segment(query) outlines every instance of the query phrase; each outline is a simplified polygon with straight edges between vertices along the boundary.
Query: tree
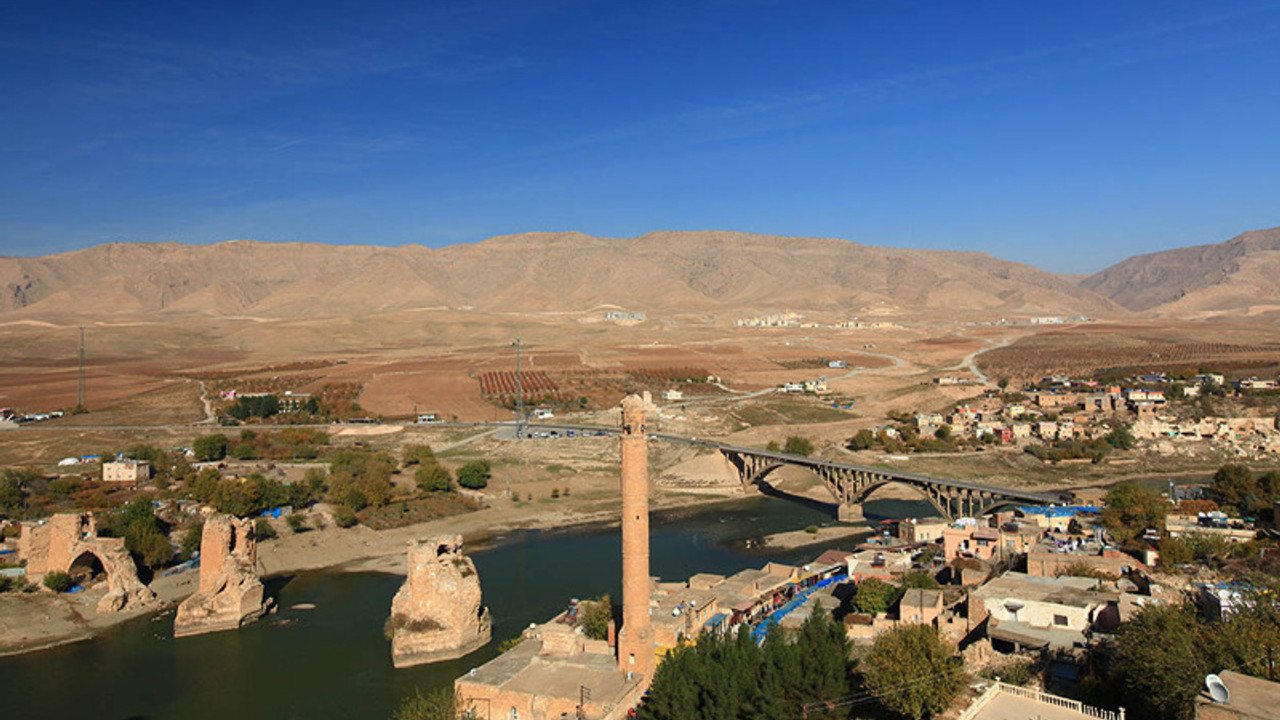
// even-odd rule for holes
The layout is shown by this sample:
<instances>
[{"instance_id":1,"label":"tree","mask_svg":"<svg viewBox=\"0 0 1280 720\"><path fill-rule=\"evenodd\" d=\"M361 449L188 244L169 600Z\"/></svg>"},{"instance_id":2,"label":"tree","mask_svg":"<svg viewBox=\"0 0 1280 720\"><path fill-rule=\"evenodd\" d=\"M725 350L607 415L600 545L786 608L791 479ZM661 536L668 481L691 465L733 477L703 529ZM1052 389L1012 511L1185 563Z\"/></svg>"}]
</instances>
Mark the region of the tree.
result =
<instances>
[{"instance_id":1,"label":"tree","mask_svg":"<svg viewBox=\"0 0 1280 720\"><path fill-rule=\"evenodd\" d=\"M489 462L484 460L477 460L466 463L457 470L457 480L461 486L471 489L481 489L487 486L491 468Z\"/></svg>"},{"instance_id":2,"label":"tree","mask_svg":"<svg viewBox=\"0 0 1280 720\"><path fill-rule=\"evenodd\" d=\"M1133 618L1118 629L1113 675L1118 687L1123 687L1123 704L1135 718L1168 718L1172 720L1190 720L1194 715L1194 700L1199 692L1206 674L1212 671L1207 653L1211 645L1204 625L1183 606L1162 604L1143 607Z\"/></svg>"},{"instance_id":3,"label":"tree","mask_svg":"<svg viewBox=\"0 0 1280 720\"><path fill-rule=\"evenodd\" d=\"M278 534L266 517L259 517L254 524L254 538L259 541L271 539L278 537Z\"/></svg>"},{"instance_id":4,"label":"tree","mask_svg":"<svg viewBox=\"0 0 1280 720\"><path fill-rule=\"evenodd\" d=\"M329 479L329 497L332 502L350 507L354 512L371 505L380 506L389 501L392 491L390 478L396 464L391 457L382 453L377 454L346 449L336 454L331 464Z\"/></svg>"},{"instance_id":5,"label":"tree","mask_svg":"<svg viewBox=\"0 0 1280 720\"><path fill-rule=\"evenodd\" d=\"M961 664L954 656L954 648L942 639L935 627L908 623L878 635L864 663L863 678L868 691L888 710L910 718L918 719L937 714L948 707L964 687L965 677Z\"/></svg>"},{"instance_id":6,"label":"tree","mask_svg":"<svg viewBox=\"0 0 1280 720\"><path fill-rule=\"evenodd\" d=\"M904 593L903 589L876 578L867 578L859 583L852 600L853 606L859 613L874 614L886 612L899 601Z\"/></svg>"},{"instance_id":7,"label":"tree","mask_svg":"<svg viewBox=\"0 0 1280 720\"><path fill-rule=\"evenodd\" d=\"M437 462L432 448L428 445L424 444L408 444L403 447L402 452L402 460L403 464L408 465L418 464L425 465Z\"/></svg>"},{"instance_id":8,"label":"tree","mask_svg":"<svg viewBox=\"0 0 1280 720\"><path fill-rule=\"evenodd\" d=\"M1005 391L1008 387L1010 383L1010 379L1007 377L1000 377L997 381L997 386L1001 391Z\"/></svg>"},{"instance_id":9,"label":"tree","mask_svg":"<svg viewBox=\"0 0 1280 720\"><path fill-rule=\"evenodd\" d=\"M45 575L43 582L45 587L55 592L61 593L70 590L74 583L66 572L55 571Z\"/></svg>"},{"instance_id":10,"label":"tree","mask_svg":"<svg viewBox=\"0 0 1280 720\"><path fill-rule=\"evenodd\" d=\"M1105 440L1110 446L1120 450L1130 450L1135 446L1136 441L1130 429L1127 425L1118 425L1105 436Z\"/></svg>"},{"instance_id":11,"label":"tree","mask_svg":"<svg viewBox=\"0 0 1280 720\"><path fill-rule=\"evenodd\" d=\"M613 609L610 595L606 594L598 598L580 603L580 623L586 636L593 639L602 640L606 639L608 623L613 619Z\"/></svg>"},{"instance_id":12,"label":"tree","mask_svg":"<svg viewBox=\"0 0 1280 720\"><path fill-rule=\"evenodd\" d=\"M807 456L813 452L814 448L811 442L806 438L798 436L790 436L785 440L784 452L789 454Z\"/></svg>"},{"instance_id":13,"label":"tree","mask_svg":"<svg viewBox=\"0 0 1280 720\"><path fill-rule=\"evenodd\" d=\"M221 434L198 437L193 443L192 449L196 460L200 462L209 462L224 459L227 453L229 442L226 436Z\"/></svg>"},{"instance_id":14,"label":"tree","mask_svg":"<svg viewBox=\"0 0 1280 720\"><path fill-rule=\"evenodd\" d=\"M1103 522L1111 533L1120 541L1138 537L1148 528L1163 530L1168 509L1167 503L1154 492L1132 482L1125 482L1115 485L1104 498L1105 508L1102 514Z\"/></svg>"},{"instance_id":15,"label":"tree","mask_svg":"<svg viewBox=\"0 0 1280 720\"><path fill-rule=\"evenodd\" d=\"M930 573L914 570L905 574L902 579L902 587L907 588L930 589L940 589L941 585L937 581Z\"/></svg>"},{"instance_id":16,"label":"tree","mask_svg":"<svg viewBox=\"0 0 1280 720\"><path fill-rule=\"evenodd\" d=\"M1159 560L1161 567L1168 568L1190 563L1193 558L1192 549L1188 544L1176 538L1170 537L1164 537L1158 542Z\"/></svg>"},{"instance_id":17,"label":"tree","mask_svg":"<svg viewBox=\"0 0 1280 720\"><path fill-rule=\"evenodd\" d=\"M781 444L775 440L771 440L765 445L765 450L769 452L781 452L782 448Z\"/></svg>"},{"instance_id":18,"label":"tree","mask_svg":"<svg viewBox=\"0 0 1280 720\"><path fill-rule=\"evenodd\" d=\"M415 481L420 489L427 492L443 492L452 489L452 479L447 469L433 461L428 464L421 465L415 472Z\"/></svg>"},{"instance_id":19,"label":"tree","mask_svg":"<svg viewBox=\"0 0 1280 720\"><path fill-rule=\"evenodd\" d=\"M203 524L203 520L198 520L187 527L182 533L180 541L181 554L183 558L188 559L194 556L196 552L200 550L202 540Z\"/></svg>"},{"instance_id":20,"label":"tree","mask_svg":"<svg viewBox=\"0 0 1280 720\"><path fill-rule=\"evenodd\" d=\"M858 451L870 449L875 446L876 442L874 433L870 430L864 428L854 435L849 441L849 447L853 450Z\"/></svg>"},{"instance_id":21,"label":"tree","mask_svg":"<svg viewBox=\"0 0 1280 720\"><path fill-rule=\"evenodd\" d=\"M414 695L402 700L391 720L457 720L462 709L462 699L451 685L435 689L425 694L416 689Z\"/></svg>"},{"instance_id":22,"label":"tree","mask_svg":"<svg viewBox=\"0 0 1280 720\"><path fill-rule=\"evenodd\" d=\"M1246 466L1239 464L1225 464L1218 469L1213 477L1212 491L1219 497L1223 504L1230 505L1240 508L1248 497L1257 493L1257 486L1252 471Z\"/></svg>"},{"instance_id":23,"label":"tree","mask_svg":"<svg viewBox=\"0 0 1280 720\"><path fill-rule=\"evenodd\" d=\"M32 480L40 477L37 472L27 469L6 468L0 475L0 510L6 513L15 514L19 513L25 506L27 494Z\"/></svg>"}]
</instances>

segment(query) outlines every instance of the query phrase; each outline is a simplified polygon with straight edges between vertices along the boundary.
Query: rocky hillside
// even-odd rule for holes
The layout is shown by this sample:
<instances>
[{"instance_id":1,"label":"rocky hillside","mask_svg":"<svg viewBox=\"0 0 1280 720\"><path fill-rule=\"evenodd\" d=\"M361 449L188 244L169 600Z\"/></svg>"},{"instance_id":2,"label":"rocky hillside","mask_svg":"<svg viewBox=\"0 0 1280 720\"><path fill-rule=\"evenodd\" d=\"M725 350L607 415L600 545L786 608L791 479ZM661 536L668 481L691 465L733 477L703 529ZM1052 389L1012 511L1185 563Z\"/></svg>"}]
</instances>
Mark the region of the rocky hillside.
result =
<instances>
[{"instance_id":1,"label":"rocky hillside","mask_svg":"<svg viewBox=\"0 0 1280 720\"><path fill-rule=\"evenodd\" d=\"M54 314L98 317L179 314L297 317L356 314L421 307L470 307L485 311L574 312L612 305L643 312L742 312L790 309L835 311L850 314L878 311L1112 315L1125 312L1113 302L1050 273L979 253L881 248L832 239L807 239L720 232L658 232L631 239L603 239L576 233L530 233L435 249L420 246L382 247L239 241L208 245L114 243L42 258L0 258L0 314L23 318Z\"/></svg>"},{"instance_id":2,"label":"rocky hillside","mask_svg":"<svg viewBox=\"0 0 1280 720\"><path fill-rule=\"evenodd\" d=\"M1280 227L1242 234L1222 243L1177 249L1132 257L1091 276L1081 282L1082 287L1110 298L1126 308L1171 317L1205 317L1227 314L1253 314L1280 309Z\"/></svg>"}]
</instances>

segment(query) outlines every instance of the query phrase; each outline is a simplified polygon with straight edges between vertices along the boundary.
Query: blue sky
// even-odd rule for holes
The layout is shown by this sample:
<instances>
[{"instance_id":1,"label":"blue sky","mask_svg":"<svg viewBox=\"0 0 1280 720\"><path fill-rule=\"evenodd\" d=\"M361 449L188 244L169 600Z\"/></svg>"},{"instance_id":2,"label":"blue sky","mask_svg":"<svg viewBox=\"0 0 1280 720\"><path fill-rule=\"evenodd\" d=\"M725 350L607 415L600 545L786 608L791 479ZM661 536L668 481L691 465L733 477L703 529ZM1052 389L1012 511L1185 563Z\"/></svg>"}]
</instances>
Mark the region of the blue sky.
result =
<instances>
[{"instance_id":1,"label":"blue sky","mask_svg":"<svg viewBox=\"0 0 1280 720\"><path fill-rule=\"evenodd\" d=\"M233 239L439 246L521 231L571 230L625 238L653 230L720 229L801 236L839 237L875 245L976 250L1062 272L1094 271L1131 254L1212 241L1280 222L1280 2L873 2L860 0L619 2L470 0L465 2L66 2L5 0L0 18L0 254L39 255L114 241L214 242Z\"/></svg>"}]
</instances>

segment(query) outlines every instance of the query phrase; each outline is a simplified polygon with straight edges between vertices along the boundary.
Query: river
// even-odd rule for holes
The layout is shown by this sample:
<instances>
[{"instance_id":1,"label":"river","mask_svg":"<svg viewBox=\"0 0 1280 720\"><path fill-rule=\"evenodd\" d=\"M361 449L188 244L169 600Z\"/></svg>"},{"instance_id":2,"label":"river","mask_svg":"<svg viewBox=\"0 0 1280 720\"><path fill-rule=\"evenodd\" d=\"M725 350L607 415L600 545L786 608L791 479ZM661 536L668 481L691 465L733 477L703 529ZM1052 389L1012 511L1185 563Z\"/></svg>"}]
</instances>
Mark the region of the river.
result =
<instances>
[{"instance_id":1,"label":"river","mask_svg":"<svg viewBox=\"0 0 1280 720\"><path fill-rule=\"evenodd\" d=\"M113 720L206 720L388 718L402 699L415 691L450 685L454 678L495 656L497 643L561 611L570 598L620 593L620 536L617 528L585 531L523 532L495 538L489 546L467 549L478 567L485 602L493 618L493 643L459 660L400 670L392 669L388 642L381 632L392 598L404 578L380 573L313 572L267 581L282 607L278 613L240 630L174 640L172 613L132 621L94 640L0 660L3 716L28 719L89 717ZM828 511L776 498L754 498L653 517L651 532L651 572L664 580L682 580L700 571L727 574L773 561L806 562L831 545L792 550L746 550L745 540L831 521ZM865 504L869 522L890 516L933 514L926 502L883 500ZM316 607L307 611L293 606L309 603ZM852 546L848 539L833 546Z\"/></svg>"}]
</instances>

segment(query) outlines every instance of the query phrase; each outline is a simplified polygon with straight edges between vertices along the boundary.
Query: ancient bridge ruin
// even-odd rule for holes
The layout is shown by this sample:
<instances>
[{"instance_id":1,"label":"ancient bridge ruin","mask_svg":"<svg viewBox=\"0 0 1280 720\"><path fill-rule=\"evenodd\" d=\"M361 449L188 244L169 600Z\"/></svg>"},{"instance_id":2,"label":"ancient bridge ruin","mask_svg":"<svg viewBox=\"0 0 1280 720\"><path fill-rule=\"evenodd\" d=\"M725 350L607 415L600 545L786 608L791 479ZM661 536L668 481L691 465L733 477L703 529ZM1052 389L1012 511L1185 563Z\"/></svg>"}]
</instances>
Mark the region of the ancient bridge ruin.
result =
<instances>
[{"instance_id":1,"label":"ancient bridge ruin","mask_svg":"<svg viewBox=\"0 0 1280 720\"><path fill-rule=\"evenodd\" d=\"M839 520L852 520L860 518L860 506L874 490L890 482L914 487L947 520L965 516L977 516L990 512L999 506L1014 503L1049 505L1063 501L1059 496L909 474L890 469L867 467L757 449L716 444L717 449L735 469L744 488L762 481L768 474L781 467L792 466L804 468L821 480L837 502Z\"/></svg>"},{"instance_id":2,"label":"ancient bridge ruin","mask_svg":"<svg viewBox=\"0 0 1280 720\"><path fill-rule=\"evenodd\" d=\"M47 522L26 524L20 539L20 555L26 562L27 578L37 584L49 573L62 572L70 575L77 581L100 572L106 575L107 591L97 604L96 611L101 614L132 610L154 604L156 595L139 580L135 563L125 548L123 539L98 537L93 513L55 514Z\"/></svg>"}]
</instances>

